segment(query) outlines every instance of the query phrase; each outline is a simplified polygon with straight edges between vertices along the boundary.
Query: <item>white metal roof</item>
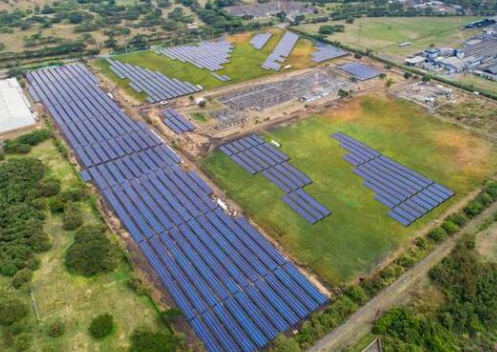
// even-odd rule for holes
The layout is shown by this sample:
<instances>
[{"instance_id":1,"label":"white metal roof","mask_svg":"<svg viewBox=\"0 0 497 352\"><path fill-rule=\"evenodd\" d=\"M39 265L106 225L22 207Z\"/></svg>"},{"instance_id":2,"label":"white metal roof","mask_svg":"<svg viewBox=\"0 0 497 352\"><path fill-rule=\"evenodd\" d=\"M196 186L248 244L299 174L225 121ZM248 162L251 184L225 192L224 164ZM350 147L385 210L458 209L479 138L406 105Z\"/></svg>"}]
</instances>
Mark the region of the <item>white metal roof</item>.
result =
<instances>
[{"instance_id":1,"label":"white metal roof","mask_svg":"<svg viewBox=\"0 0 497 352\"><path fill-rule=\"evenodd\" d=\"M35 124L34 114L31 111L29 102L24 95L17 79L11 78L12 79L0 80L0 133L6 132Z\"/></svg>"}]
</instances>

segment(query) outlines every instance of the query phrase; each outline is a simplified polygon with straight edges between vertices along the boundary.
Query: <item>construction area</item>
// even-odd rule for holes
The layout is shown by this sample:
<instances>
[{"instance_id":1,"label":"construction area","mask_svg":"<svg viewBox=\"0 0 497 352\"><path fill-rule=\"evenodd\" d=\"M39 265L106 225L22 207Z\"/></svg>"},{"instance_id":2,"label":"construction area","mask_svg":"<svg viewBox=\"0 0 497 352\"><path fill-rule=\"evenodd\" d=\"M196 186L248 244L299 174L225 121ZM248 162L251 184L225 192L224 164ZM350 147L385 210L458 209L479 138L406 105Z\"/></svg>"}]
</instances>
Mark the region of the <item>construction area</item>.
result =
<instances>
[{"instance_id":1,"label":"construction area","mask_svg":"<svg viewBox=\"0 0 497 352\"><path fill-rule=\"evenodd\" d=\"M439 84L428 82L417 82L413 83L409 82L392 90L396 96L412 101L425 107L431 109L435 108L438 106L448 103L455 103L459 95L453 89Z\"/></svg>"}]
</instances>

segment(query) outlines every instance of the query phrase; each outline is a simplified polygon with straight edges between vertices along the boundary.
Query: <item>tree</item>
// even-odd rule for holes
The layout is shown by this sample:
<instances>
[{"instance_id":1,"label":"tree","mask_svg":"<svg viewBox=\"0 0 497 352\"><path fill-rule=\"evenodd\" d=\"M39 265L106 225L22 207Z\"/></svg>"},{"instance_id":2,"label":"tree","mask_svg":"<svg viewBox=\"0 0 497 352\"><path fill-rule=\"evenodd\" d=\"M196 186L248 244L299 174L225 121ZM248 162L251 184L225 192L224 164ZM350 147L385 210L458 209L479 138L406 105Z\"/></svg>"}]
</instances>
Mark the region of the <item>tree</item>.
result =
<instances>
[{"instance_id":1,"label":"tree","mask_svg":"<svg viewBox=\"0 0 497 352\"><path fill-rule=\"evenodd\" d=\"M68 203L64 210L63 217L63 226L64 230L71 231L76 229L83 225L83 219L82 214L80 208L75 205L72 203Z\"/></svg>"},{"instance_id":2,"label":"tree","mask_svg":"<svg viewBox=\"0 0 497 352\"><path fill-rule=\"evenodd\" d=\"M12 324L18 321L26 315L28 311L28 309L24 303L20 299L9 296L3 295L0 298L0 325L3 325L7 326Z\"/></svg>"},{"instance_id":3,"label":"tree","mask_svg":"<svg viewBox=\"0 0 497 352\"><path fill-rule=\"evenodd\" d=\"M81 275L88 276L92 276L99 273L113 271L117 265L117 255L118 251L116 247L105 234L105 229L100 226L95 226L87 225L78 229L76 233L74 243L68 249L66 253L65 260L66 267L70 270Z\"/></svg>"},{"instance_id":4,"label":"tree","mask_svg":"<svg viewBox=\"0 0 497 352\"><path fill-rule=\"evenodd\" d=\"M403 76L405 79L408 79L412 77L412 74L409 72L405 72Z\"/></svg>"},{"instance_id":5,"label":"tree","mask_svg":"<svg viewBox=\"0 0 497 352\"><path fill-rule=\"evenodd\" d=\"M49 337L56 338L62 336L65 332L66 327L63 321L59 320L57 320L49 325L47 332L47 334Z\"/></svg>"},{"instance_id":6,"label":"tree","mask_svg":"<svg viewBox=\"0 0 497 352\"><path fill-rule=\"evenodd\" d=\"M345 98L349 96L350 96L350 92L346 90L340 89L338 92L338 96L341 98Z\"/></svg>"},{"instance_id":7,"label":"tree","mask_svg":"<svg viewBox=\"0 0 497 352\"><path fill-rule=\"evenodd\" d=\"M427 83L431 80L430 77L426 76L423 76L422 78L422 82L425 83Z\"/></svg>"},{"instance_id":8,"label":"tree","mask_svg":"<svg viewBox=\"0 0 497 352\"><path fill-rule=\"evenodd\" d=\"M89 331L91 335L95 338L100 339L105 337L109 335L114 329L114 325L113 316L109 314L102 314L93 319L89 327Z\"/></svg>"}]
</instances>

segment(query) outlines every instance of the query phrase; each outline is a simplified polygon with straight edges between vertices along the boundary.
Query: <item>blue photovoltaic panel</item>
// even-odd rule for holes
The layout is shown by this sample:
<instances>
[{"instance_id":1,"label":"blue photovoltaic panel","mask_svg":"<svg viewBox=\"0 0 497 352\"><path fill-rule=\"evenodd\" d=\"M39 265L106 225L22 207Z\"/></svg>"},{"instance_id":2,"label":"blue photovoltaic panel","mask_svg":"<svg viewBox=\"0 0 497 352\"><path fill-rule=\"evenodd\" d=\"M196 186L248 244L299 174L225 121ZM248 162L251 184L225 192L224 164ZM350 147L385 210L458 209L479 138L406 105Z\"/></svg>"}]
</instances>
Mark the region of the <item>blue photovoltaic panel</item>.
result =
<instances>
[{"instance_id":1,"label":"blue photovoltaic panel","mask_svg":"<svg viewBox=\"0 0 497 352\"><path fill-rule=\"evenodd\" d=\"M175 78L169 78L158 72L151 71L140 67L108 58L107 61L110 65L110 69L121 79L128 79L132 88L139 93L145 93L147 96L147 101L151 103L155 103L164 101L200 91L200 88L188 82L179 80Z\"/></svg>"},{"instance_id":2,"label":"blue photovoltaic panel","mask_svg":"<svg viewBox=\"0 0 497 352\"><path fill-rule=\"evenodd\" d=\"M171 109L166 109L161 112L164 118L163 121L171 130L177 134L180 134L186 132L193 131L196 127L184 117L175 110L170 108Z\"/></svg>"},{"instance_id":3,"label":"blue photovoltaic panel","mask_svg":"<svg viewBox=\"0 0 497 352\"><path fill-rule=\"evenodd\" d=\"M206 69L212 72L222 70L224 64L228 63L234 46L228 41L224 39L220 39L218 40L200 42L196 45L182 45L158 50L158 53L166 56L173 60L177 60L190 63L201 69Z\"/></svg>"},{"instance_id":4,"label":"blue photovoltaic panel","mask_svg":"<svg viewBox=\"0 0 497 352\"><path fill-rule=\"evenodd\" d=\"M82 178L90 180L96 185L151 265L155 273L209 352L240 351L251 352L265 347L275 337L297 323L328 300L314 285L243 217L234 218L224 213L211 198L212 190L194 171L185 171L180 165L180 158L147 126L133 121L98 87L96 79L83 65L70 65L30 72L27 79L33 96L48 109L85 169L81 173ZM261 148L249 156L267 163L285 160L284 153ZM265 145L260 137L252 136L231 147L247 150ZM304 184L306 176L286 165L285 169ZM322 209L312 202L314 211L322 215ZM297 194L305 200L305 195L298 190Z\"/></svg>"},{"instance_id":5,"label":"blue photovoltaic panel","mask_svg":"<svg viewBox=\"0 0 497 352\"><path fill-rule=\"evenodd\" d=\"M381 74L381 72L371 67L362 64L356 63L348 63L343 65L339 66L339 68L352 75L358 79L362 81L371 79L377 77Z\"/></svg>"},{"instance_id":6,"label":"blue photovoltaic panel","mask_svg":"<svg viewBox=\"0 0 497 352\"><path fill-rule=\"evenodd\" d=\"M299 36L291 32L285 32L273 51L262 65L261 67L266 70L280 71L281 65L288 57L297 43Z\"/></svg>"},{"instance_id":7,"label":"blue photovoltaic panel","mask_svg":"<svg viewBox=\"0 0 497 352\"><path fill-rule=\"evenodd\" d=\"M319 63L336 58L347 55L349 53L337 47L331 45L318 42L315 46L316 46L316 51L310 56L312 56L311 60L314 62Z\"/></svg>"},{"instance_id":8,"label":"blue photovoltaic panel","mask_svg":"<svg viewBox=\"0 0 497 352\"><path fill-rule=\"evenodd\" d=\"M266 44L272 36L272 33L268 32L264 33L258 33L255 35L254 36L250 42L253 47L259 50L261 50Z\"/></svg>"},{"instance_id":9,"label":"blue photovoltaic panel","mask_svg":"<svg viewBox=\"0 0 497 352\"><path fill-rule=\"evenodd\" d=\"M375 199L392 210L387 213L392 218L405 226L409 225L453 196L454 192L437 183L381 154L362 143L343 133L336 133L331 136L338 140L341 146L349 152L344 159L355 166L354 173L361 177L365 180L364 185L376 193Z\"/></svg>"},{"instance_id":10,"label":"blue photovoltaic panel","mask_svg":"<svg viewBox=\"0 0 497 352\"><path fill-rule=\"evenodd\" d=\"M311 224L313 224L332 214L329 210L306 193L302 188L311 183L311 179L293 166L288 161L290 157L254 134L226 144L220 147L220 150L250 174L254 175L259 173L280 188L286 194L281 200Z\"/></svg>"}]
</instances>

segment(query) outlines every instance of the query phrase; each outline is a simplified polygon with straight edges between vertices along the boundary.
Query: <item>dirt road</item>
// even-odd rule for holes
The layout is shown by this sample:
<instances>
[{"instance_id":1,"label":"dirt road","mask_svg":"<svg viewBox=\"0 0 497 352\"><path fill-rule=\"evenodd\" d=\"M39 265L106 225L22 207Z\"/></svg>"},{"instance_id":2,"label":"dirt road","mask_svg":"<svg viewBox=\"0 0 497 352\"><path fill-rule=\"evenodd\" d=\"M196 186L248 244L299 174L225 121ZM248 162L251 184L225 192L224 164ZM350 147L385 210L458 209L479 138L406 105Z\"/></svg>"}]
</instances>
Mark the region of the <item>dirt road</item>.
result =
<instances>
[{"instance_id":1,"label":"dirt road","mask_svg":"<svg viewBox=\"0 0 497 352\"><path fill-rule=\"evenodd\" d=\"M346 322L318 341L314 346L307 350L307 352L338 352L356 344L359 340L369 333L372 327L372 323L384 312L392 307L406 302L410 295L426 277L429 271L438 263L450 253L458 238L465 233L473 233L478 230L483 221L497 211L497 203L495 203L467 225L464 230L454 236L449 238L437 247L424 259L404 274L391 285L385 289L350 317Z\"/></svg>"}]
</instances>

